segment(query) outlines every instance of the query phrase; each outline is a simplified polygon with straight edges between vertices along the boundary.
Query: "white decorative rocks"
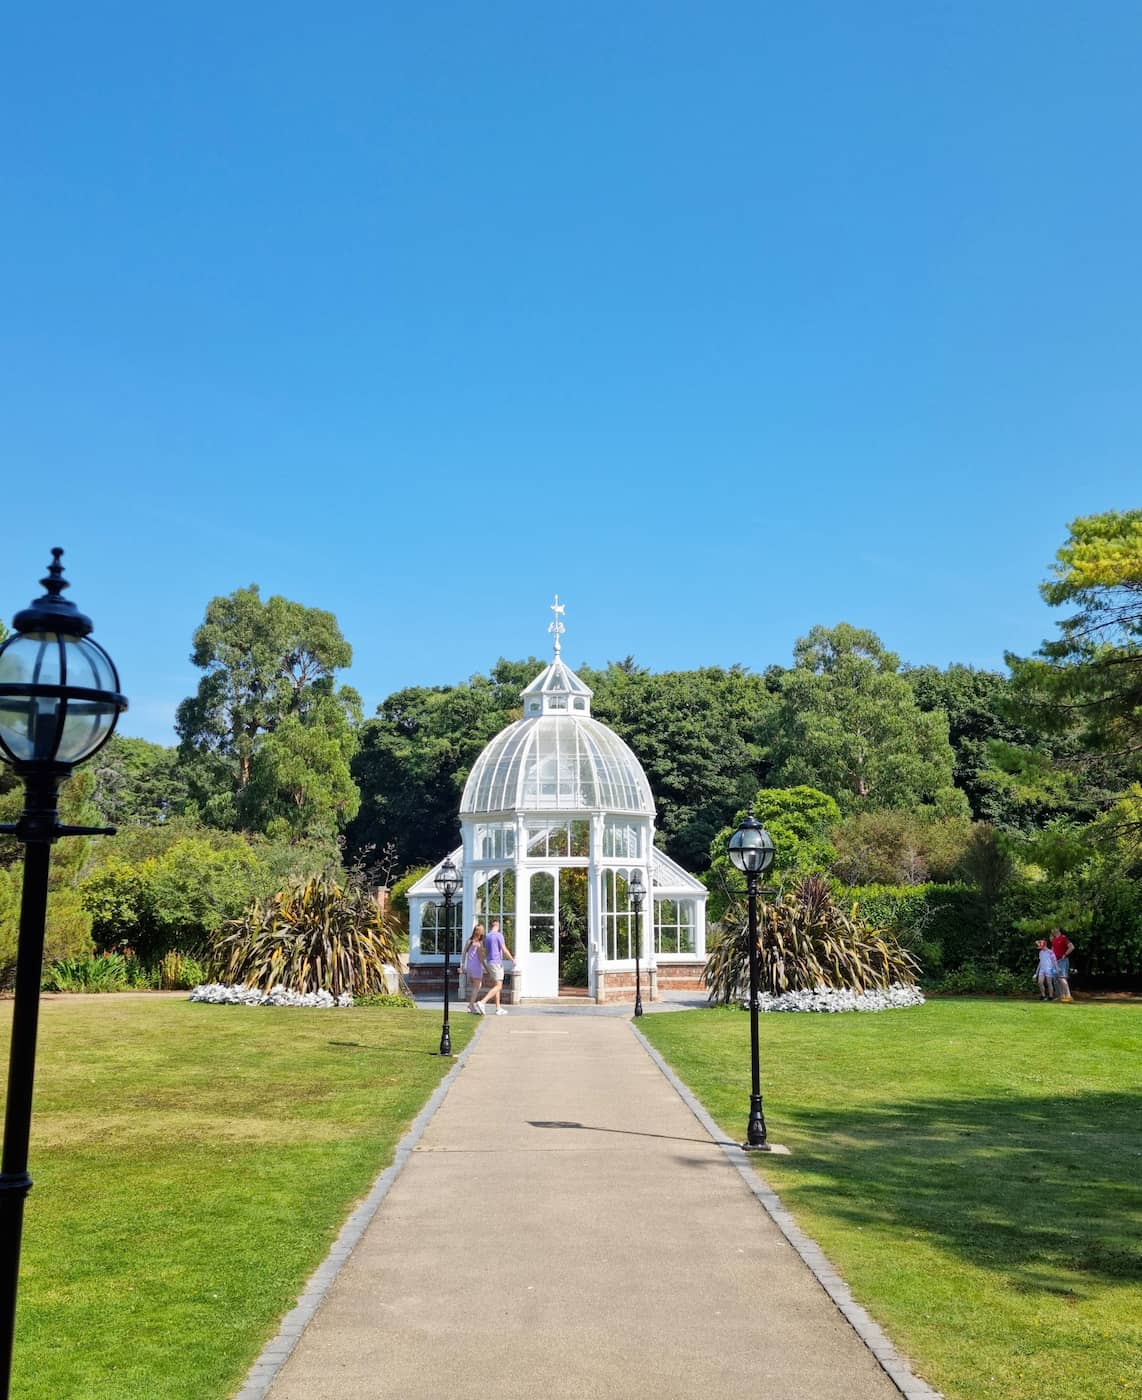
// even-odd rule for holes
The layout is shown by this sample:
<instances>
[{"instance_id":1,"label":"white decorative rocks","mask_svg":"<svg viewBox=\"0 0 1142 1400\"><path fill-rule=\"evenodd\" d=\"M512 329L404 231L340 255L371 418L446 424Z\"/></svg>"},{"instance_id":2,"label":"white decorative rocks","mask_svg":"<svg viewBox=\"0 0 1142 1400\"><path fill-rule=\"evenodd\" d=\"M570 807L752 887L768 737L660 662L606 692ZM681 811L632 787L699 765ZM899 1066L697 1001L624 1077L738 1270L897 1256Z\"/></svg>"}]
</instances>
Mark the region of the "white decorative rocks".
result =
<instances>
[{"instance_id":1,"label":"white decorative rocks","mask_svg":"<svg viewBox=\"0 0 1142 1400\"><path fill-rule=\"evenodd\" d=\"M758 1000L759 1012L874 1012L923 1005L926 1000L918 987L893 984L889 989L858 992L853 989L837 989L820 987L811 991L792 991L775 996L769 993L761 993ZM743 1005L743 1010L748 1008L747 1000Z\"/></svg>"},{"instance_id":2,"label":"white decorative rocks","mask_svg":"<svg viewBox=\"0 0 1142 1400\"><path fill-rule=\"evenodd\" d=\"M256 1006L279 1006L317 1008L352 1007L354 1003L352 994L344 993L336 999L326 989L315 993L298 993L280 985L274 987L267 993L243 985L203 984L194 988L190 994L190 1001L214 1004Z\"/></svg>"}]
</instances>

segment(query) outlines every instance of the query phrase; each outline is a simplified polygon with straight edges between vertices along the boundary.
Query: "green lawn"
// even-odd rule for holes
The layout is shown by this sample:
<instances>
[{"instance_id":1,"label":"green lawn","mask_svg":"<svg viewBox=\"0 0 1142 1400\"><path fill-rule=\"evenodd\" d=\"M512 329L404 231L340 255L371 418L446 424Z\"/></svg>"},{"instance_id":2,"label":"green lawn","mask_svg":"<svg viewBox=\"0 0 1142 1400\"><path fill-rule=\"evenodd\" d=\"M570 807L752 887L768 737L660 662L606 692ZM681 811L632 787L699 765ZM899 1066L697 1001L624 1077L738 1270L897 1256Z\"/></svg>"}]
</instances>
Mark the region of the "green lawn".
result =
<instances>
[{"instance_id":1,"label":"green lawn","mask_svg":"<svg viewBox=\"0 0 1142 1400\"><path fill-rule=\"evenodd\" d=\"M763 1090L770 1139L790 1146L793 1156L760 1158L759 1170L842 1272L855 1294L929 1382L956 1400L998 1397L1056 1400L1142 1395L1142 1006L1127 1004L1056 1005L950 1000L883 1014L767 1015L760 1018ZM749 1017L735 1008L646 1017L639 1025L728 1133L741 1141L748 1117Z\"/></svg>"},{"instance_id":2,"label":"green lawn","mask_svg":"<svg viewBox=\"0 0 1142 1400\"><path fill-rule=\"evenodd\" d=\"M219 1007L167 1000L128 1000L110 996L95 1002L50 1001L43 1004L30 1168L35 1184L27 1203L13 1390L23 1400L209 1399L231 1394L359 1198L392 1156L396 1143L446 1070L437 1055L440 1015L382 1008L345 1011ZM476 1027L463 1014L453 1021L454 1048L459 1053ZM10 1004L0 1009L3 1047L8 1045Z\"/></svg>"}]
</instances>

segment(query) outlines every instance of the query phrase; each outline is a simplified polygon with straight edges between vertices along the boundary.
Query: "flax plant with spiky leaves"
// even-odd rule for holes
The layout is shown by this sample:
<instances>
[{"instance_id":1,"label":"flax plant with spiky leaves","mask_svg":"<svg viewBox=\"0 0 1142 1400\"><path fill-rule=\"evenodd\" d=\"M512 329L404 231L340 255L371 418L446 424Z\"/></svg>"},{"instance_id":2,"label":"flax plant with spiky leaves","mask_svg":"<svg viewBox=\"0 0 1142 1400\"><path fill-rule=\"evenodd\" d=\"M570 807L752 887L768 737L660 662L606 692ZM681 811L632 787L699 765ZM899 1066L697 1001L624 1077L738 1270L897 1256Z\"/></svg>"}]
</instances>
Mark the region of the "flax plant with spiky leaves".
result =
<instances>
[{"instance_id":1,"label":"flax plant with spiky leaves","mask_svg":"<svg viewBox=\"0 0 1142 1400\"><path fill-rule=\"evenodd\" d=\"M340 881L328 874L292 883L267 900L256 902L242 918L230 922L212 947L212 971L217 980L268 991L279 985L301 993L326 990L336 997L346 992L358 995L385 991L384 965L399 967L396 931L369 891L353 881Z\"/></svg>"},{"instance_id":2,"label":"flax plant with spiky leaves","mask_svg":"<svg viewBox=\"0 0 1142 1400\"><path fill-rule=\"evenodd\" d=\"M886 989L894 983L913 984L919 971L917 961L888 934L863 925L855 905L848 910L839 903L827 878L813 874L762 896L758 905L759 990L777 995L790 991L811 991L819 988ZM729 1003L749 992L749 934L746 898L736 896L721 923L722 935L708 960L704 979L712 1001Z\"/></svg>"}]
</instances>

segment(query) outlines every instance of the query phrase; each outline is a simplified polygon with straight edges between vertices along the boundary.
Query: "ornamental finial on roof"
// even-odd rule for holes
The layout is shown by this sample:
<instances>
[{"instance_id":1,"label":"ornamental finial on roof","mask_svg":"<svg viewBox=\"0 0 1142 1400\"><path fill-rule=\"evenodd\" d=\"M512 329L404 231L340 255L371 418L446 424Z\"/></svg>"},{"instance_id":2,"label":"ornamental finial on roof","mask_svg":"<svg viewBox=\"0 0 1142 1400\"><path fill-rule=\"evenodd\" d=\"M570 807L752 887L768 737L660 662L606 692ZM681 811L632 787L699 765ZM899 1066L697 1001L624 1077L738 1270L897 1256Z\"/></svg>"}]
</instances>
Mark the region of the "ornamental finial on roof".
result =
<instances>
[{"instance_id":1,"label":"ornamental finial on roof","mask_svg":"<svg viewBox=\"0 0 1142 1400\"><path fill-rule=\"evenodd\" d=\"M553 620L548 627L548 632L554 635L554 646L555 656L559 656L561 648L560 643L560 636L565 632L565 627L561 619L565 611L565 605L559 603L558 593L556 594L550 610L555 614Z\"/></svg>"}]
</instances>

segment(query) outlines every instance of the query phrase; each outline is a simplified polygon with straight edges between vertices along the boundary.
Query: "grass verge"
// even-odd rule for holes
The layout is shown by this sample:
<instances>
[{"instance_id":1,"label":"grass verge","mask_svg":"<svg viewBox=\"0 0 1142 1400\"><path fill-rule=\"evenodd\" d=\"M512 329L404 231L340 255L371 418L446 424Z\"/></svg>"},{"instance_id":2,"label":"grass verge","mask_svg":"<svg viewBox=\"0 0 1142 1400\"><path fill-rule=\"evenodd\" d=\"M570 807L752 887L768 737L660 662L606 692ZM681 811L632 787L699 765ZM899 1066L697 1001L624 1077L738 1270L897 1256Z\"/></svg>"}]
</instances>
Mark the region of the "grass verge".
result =
<instances>
[{"instance_id":1,"label":"grass verge","mask_svg":"<svg viewBox=\"0 0 1142 1400\"><path fill-rule=\"evenodd\" d=\"M372 1008L344 1011L216 1007L179 1001L106 999L95 1002L50 1001L43 1003L30 1166L35 1185L27 1203L12 1391L27 1400L82 1396L89 1400L209 1400L230 1395L328 1248L352 1206L365 1192L448 1067L438 1056L439 1014ZM462 1016L453 1023L454 1048L461 1051L476 1027ZM3 1045L7 1046L11 1006L0 1008Z\"/></svg>"},{"instance_id":2,"label":"grass verge","mask_svg":"<svg viewBox=\"0 0 1142 1400\"><path fill-rule=\"evenodd\" d=\"M790 1146L793 1156L761 1158L757 1167L846 1278L855 1294L929 1382L956 1400L1089 1400L1142 1394L1142 1008L1136 1005L1050 1005L959 999L881 1014L762 1016L762 1088L770 1140ZM735 1008L646 1017L639 1025L729 1135L742 1139L748 1115L749 1017Z\"/></svg>"}]
</instances>

